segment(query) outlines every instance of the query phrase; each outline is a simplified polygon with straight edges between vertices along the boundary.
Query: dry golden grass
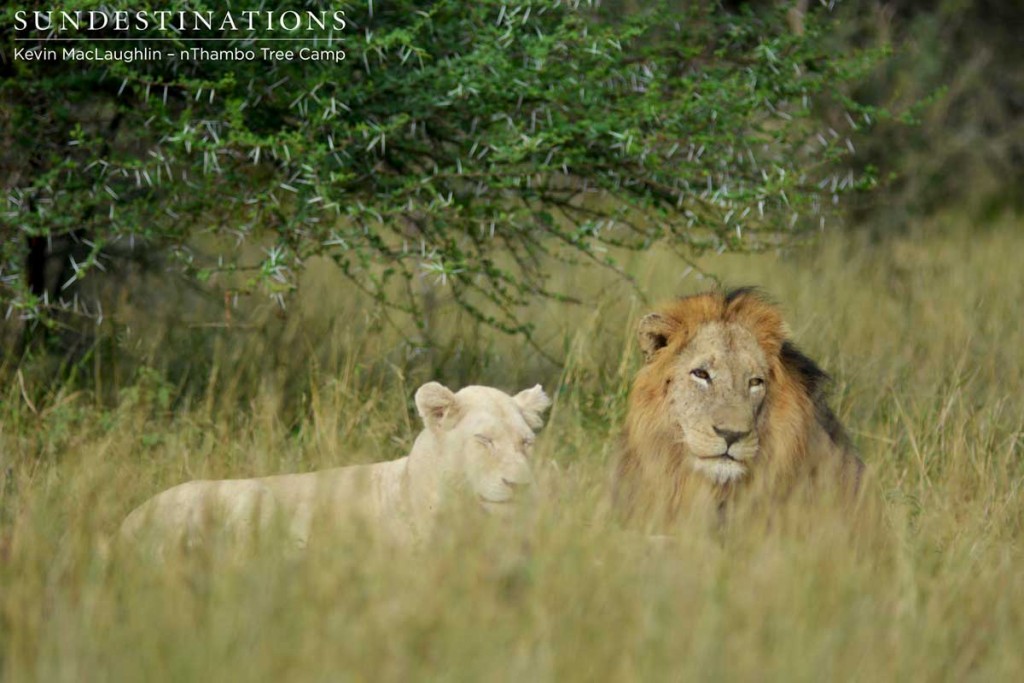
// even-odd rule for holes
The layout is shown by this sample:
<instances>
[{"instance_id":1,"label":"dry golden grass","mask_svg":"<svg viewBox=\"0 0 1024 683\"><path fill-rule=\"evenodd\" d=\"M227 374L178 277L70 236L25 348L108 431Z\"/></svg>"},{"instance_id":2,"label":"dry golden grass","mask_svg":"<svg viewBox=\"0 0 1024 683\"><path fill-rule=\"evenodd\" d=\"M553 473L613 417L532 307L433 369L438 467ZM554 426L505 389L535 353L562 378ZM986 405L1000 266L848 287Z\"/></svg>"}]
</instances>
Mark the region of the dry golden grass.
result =
<instances>
[{"instance_id":1,"label":"dry golden grass","mask_svg":"<svg viewBox=\"0 0 1024 683\"><path fill-rule=\"evenodd\" d=\"M558 370L517 341L483 334L442 308L434 322L439 330L460 329L436 349L416 350L386 328L375 328L372 313L325 272L311 272L300 307L273 330L210 336L192 356L212 359L194 392L164 381L173 369L168 337L157 334L137 352L155 366L124 387L98 359L96 372L121 399L107 404L88 393L41 385L29 367L3 391L0 412L0 673L4 680L530 680L1021 680L1024 674L1024 284L1020 271L1024 224L1010 221L980 231L940 224L879 245L841 236L800 257L716 257L701 262L731 284L759 284L784 305L797 340L837 378L834 402L869 466L864 517L852 525L822 511L789 510L774 524L734 524L721 533L683 527L674 543L656 547L607 518L607 477L630 377L637 363L632 326L644 307L628 289L595 272L572 286L589 291L595 307L530 310L543 344L568 358ZM264 547L253 555L218 549L158 568L117 551L111 538L131 507L169 485L191 478L262 475L398 457L419 428L410 409L410 394L432 373L454 386L473 381L517 389L541 380L557 400L537 447L548 495L535 530L521 535L460 519L425 557L398 556L355 534L295 557ZM627 263L652 301L703 287L667 255L644 255Z\"/></svg>"}]
</instances>

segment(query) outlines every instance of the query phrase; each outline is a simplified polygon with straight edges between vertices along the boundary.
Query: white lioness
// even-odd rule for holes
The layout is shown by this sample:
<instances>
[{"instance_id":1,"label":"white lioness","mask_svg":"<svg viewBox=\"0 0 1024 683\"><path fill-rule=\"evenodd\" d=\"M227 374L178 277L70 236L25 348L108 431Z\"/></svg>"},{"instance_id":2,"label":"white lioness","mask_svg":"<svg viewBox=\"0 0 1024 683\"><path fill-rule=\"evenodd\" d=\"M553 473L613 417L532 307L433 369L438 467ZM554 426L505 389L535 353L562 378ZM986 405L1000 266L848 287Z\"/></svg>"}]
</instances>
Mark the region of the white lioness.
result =
<instances>
[{"instance_id":1,"label":"white lioness","mask_svg":"<svg viewBox=\"0 0 1024 683\"><path fill-rule=\"evenodd\" d=\"M372 531L402 545L417 546L431 535L441 506L453 496L470 496L489 512L505 515L518 509L532 497L533 475L529 459L535 431L543 425L542 414L551 404L540 384L513 397L491 387L469 386L456 393L433 381L418 388L414 400L425 425L408 456L392 461L313 472L252 479L189 482L167 490L148 500L128 515L121 527L122 540L145 544L160 557L169 549L201 545L209 533L242 540L277 523L283 525L290 540L302 548L309 541L314 519L365 521Z\"/></svg>"}]
</instances>

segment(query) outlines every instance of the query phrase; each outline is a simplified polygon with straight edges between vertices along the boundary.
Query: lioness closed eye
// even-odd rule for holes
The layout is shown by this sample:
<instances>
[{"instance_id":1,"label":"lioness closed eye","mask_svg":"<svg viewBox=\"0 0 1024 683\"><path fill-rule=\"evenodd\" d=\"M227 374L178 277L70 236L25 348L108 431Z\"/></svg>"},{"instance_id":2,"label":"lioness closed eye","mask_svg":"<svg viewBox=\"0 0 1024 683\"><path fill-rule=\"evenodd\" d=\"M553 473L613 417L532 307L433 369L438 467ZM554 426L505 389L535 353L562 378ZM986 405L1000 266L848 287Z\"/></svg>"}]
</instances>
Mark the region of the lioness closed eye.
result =
<instances>
[{"instance_id":1,"label":"lioness closed eye","mask_svg":"<svg viewBox=\"0 0 1024 683\"><path fill-rule=\"evenodd\" d=\"M418 436L409 455L393 461L301 474L283 475L254 479L188 482L160 493L133 511L121 526L122 539L147 541L159 556L171 547L199 545L208 531L243 536L265 528L275 520L285 522L290 538L301 547L309 541L313 515L358 516L391 540L409 545L424 541L433 530L439 509L451 495L464 495L489 512L504 515L530 501L534 479L529 456L535 432L543 425L542 415L551 403L540 385L511 396L491 387L469 386L456 393L433 381L418 388L414 401L426 428Z\"/></svg>"},{"instance_id":2,"label":"lioness closed eye","mask_svg":"<svg viewBox=\"0 0 1024 683\"><path fill-rule=\"evenodd\" d=\"M729 293L711 292L679 299L642 318L637 337L646 362L634 380L630 396L623 448L616 473L616 494L629 512L643 506L672 514L700 499L719 506L756 486L775 493L783 492L802 479L828 480L849 492L856 489L863 466L825 400L826 374L788 339L780 311L755 290L741 289Z\"/></svg>"}]
</instances>

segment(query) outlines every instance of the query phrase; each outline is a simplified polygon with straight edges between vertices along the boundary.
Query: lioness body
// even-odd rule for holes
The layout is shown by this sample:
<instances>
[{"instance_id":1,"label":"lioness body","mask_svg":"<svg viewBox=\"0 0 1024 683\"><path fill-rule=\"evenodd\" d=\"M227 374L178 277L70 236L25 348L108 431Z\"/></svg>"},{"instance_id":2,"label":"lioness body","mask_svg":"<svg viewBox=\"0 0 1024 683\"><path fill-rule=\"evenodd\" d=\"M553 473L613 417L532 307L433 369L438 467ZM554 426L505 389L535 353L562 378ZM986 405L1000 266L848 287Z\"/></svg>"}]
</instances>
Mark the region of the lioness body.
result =
<instances>
[{"instance_id":1,"label":"lioness body","mask_svg":"<svg viewBox=\"0 0 1024 683\"><path fill-rule=\"evenodd\" d=\"M134 510L122 524L122 536L134 540L155 539L160 553L175 545L194 546L203 544L214 532L235 540L245 540L280 523L293 543L302 547L308 542L316 514L337 520L361 518L377 520L378 532L388 539L404 543L416 541L422 521L403 513L408 492L401 490L409 456L397 460L369 465L343 467L308 473L283 475L251 479L221 480L198 480L184 483L162 492Z\"/></svg>"},{"instance_id":2,"label":"lioness body","mask_svg":"<svg viewBox=\"0 0 1024 683\"><path fill-rule=\"evenodd\" d=\"M775 497L786 495L797 483L816 479L844 492L856 491L862 465L823 396L828 376L790 342L779 310L751 289L728 293L712 292L680 299L643 318L639 328L639 341L646 363L636 376L630 395L624 444L616 475L617 496L630 512L643 508L671 517L684 509L720 509L722 504L757 490Z\"/></svg>"},{"instance_id":3,"label":"lioness body","mask_svg":"<svg viewBox=\"0 0 1024 683\"><path fill-rule=\"evenodd\" d=\"M162 492L132 511L120 529L124 540L149 543L158 556L175 547L200 545L213 533L243 540L279 524L292 542L302 547L309 543L318 520L341 522L355 519L370 525L374 533L387 541L416 546L431 535L441 506L452 495L469 495L491 512L510 512L522 503L534 478L527 457L534 429L542 426L540 415L550 402L539 385L512 397L489 387L468 387L455 394L436 382L418 389L415 401L426 426L416 440L409 455L396 460L302 474L291 474L252 479L187 482Z\"/></svg>"}]
</instances>

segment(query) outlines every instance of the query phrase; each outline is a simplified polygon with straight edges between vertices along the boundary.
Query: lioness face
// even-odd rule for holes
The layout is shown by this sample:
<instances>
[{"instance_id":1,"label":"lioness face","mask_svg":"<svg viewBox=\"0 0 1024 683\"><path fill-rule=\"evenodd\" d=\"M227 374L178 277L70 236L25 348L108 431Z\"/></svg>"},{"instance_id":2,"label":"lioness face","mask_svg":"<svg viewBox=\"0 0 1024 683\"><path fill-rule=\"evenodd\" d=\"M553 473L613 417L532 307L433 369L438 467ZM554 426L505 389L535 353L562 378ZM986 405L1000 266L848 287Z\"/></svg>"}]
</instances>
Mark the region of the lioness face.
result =
<instances>
[{"instance_id":1,"label":"lioness face","mask_svg":"<svg viewBox=\"0 0 1024 683\"><path fill-rule=\"evenodd\" d=\"M670 416L679 427L679 438L686 448L693 469L718 484L724 484L745 476L758 453L757 418L766 394L769 366L763 351L750 331L736 324L711 323L699 330L691 342L674 358L667 394Z\"/></svg>"},{"instance_id":2,"label":"lioness face","mask_svg":"<svg viewBox=\"0 0 1024 683\"><path fill-rule=\"evenodd\" d=\"M497 419L483 411L481 415L471 415L467 420L466 431L469 436L463 448L465 473L467 482L481 504L491 512L504 513L507 506L520 504L533 495L534 479L530 460L534 441L533 432L522 418Z\"/></svg>"},{"instance_id":3,"label":"lioness face","mask_svg":"<svg viewBox=\"0 0 1024 683\"><path fill-rule=\"evenodd\" d=\"M440 410L445 417L432 426L443 448L453 480L489 512L501 515L511 513L532 499L535 480L531 464L531 453L534 441L534 431L543 425L541 414L551 403L539 384L512 397L494 388L475 386L467 387L454 394L433 382L447 393L437 392L436 399L445 406ZM416 394L419 404L422 390Z\"/></svg>"}]
</instances>

